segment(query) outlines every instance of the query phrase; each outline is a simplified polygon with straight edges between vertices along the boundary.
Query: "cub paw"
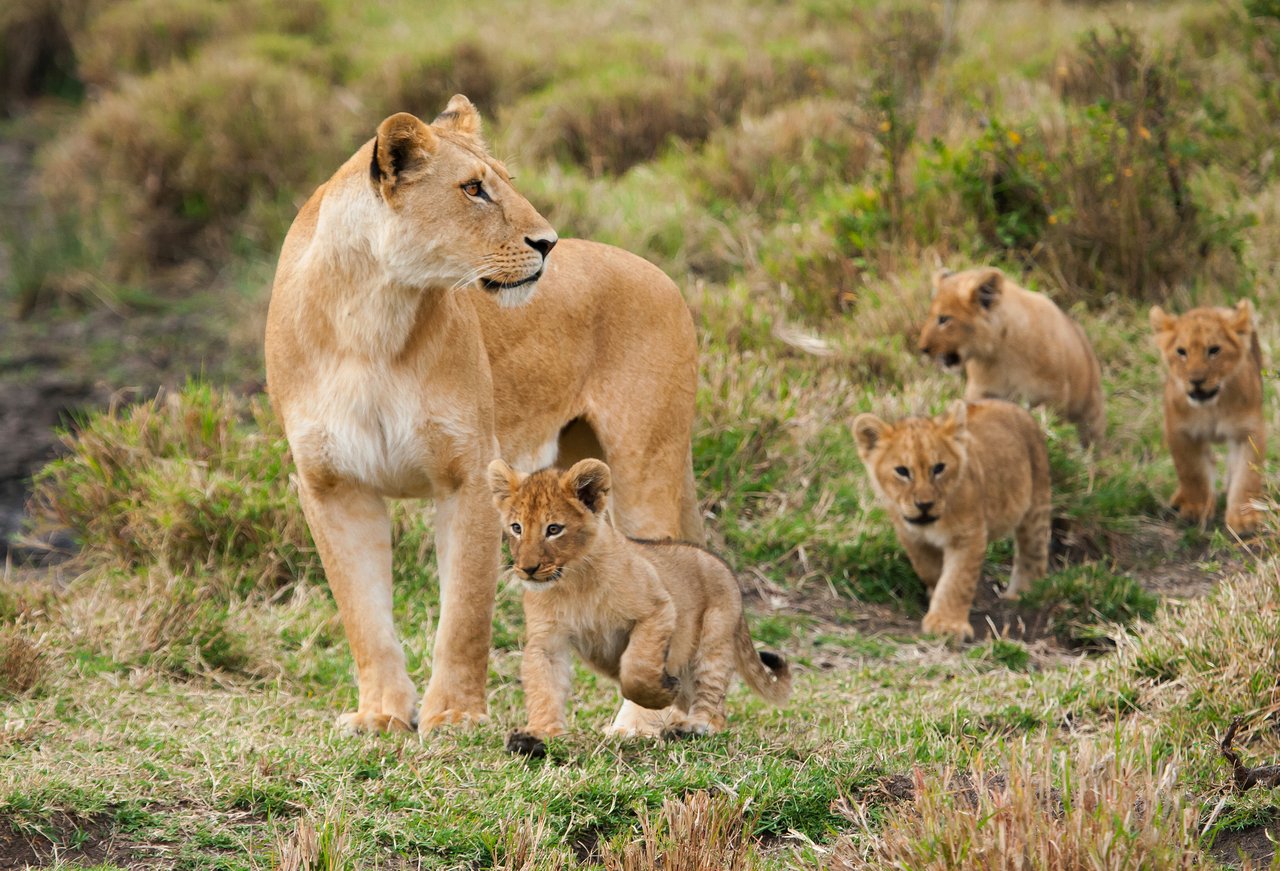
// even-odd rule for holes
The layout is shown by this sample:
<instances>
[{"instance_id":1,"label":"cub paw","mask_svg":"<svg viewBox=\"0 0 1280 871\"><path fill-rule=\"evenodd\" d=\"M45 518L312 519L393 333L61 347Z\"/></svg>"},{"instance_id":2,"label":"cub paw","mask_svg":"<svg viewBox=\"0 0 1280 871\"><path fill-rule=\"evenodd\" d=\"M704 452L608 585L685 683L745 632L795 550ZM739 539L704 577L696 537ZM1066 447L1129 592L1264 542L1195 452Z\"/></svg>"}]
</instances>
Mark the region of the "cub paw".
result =
<instances>
[{"instance_id":1,"label":"cub paw","mask_svg":"<svg viewBox=\"0 0 1280 871\"><path fill-rule=\"evenodd\" d=\"M1257 528L1261 519L1261 513L1249 507L1229 510L1226 517L1226 524L1232 532L1242 535L1254 532Z\"/></svg>"},{"instance_id":2,"label":"cub paw","mask_svg":"<svg viewBox=\"0 0 1280 871\"><path fill-rule=\"evenodd\" d=\"M546 744L542 739L528 732L518 729L512 731L508 736L505 743L505 748L509 753L525 755L534 758L542 758L546 756Z\"/></svg>"},{"instance_id":3,"label":"cub paw","mask_svg":"<svg viewBox=\"0 0 1280 871\"><path fill-rule=\"evenodd\" d=\"M971 640L974 635L973 629L968 620L939 614L927 614L922 621L922 628L925 633L930 634L944 635L960 641Z\"/></svg>"},{"instance_id":4,"label":"cub paw","mask_svg":"<svg viewBox=\"0 0 1280 871\"><path fill-rule=\"evenodd\" d=\"M1184 494L1180 489L1171 500L1171 506L1177 513L1180 519L1186 522L1202 525L1206 524L1212 517L1214 512L1214 502L1212 498L1195 497Z\"/></svg>"},{"instance_id":5,"label":"cub paw","mask_svg":"<svg viewBox=\"0 0 1280 871\"><path fill-rule=\"evenodd\" d=\"M448 709L427 715L425 710L419 715L418 732L423 735L436 728L449 725L467 727L481 725L487 723L489 719L487 715L483 710L479 711L452 709Z\"/></svg>"},{"instance_id":6,"label":"cub paw","mask_svg":"<svg viewBox=\"0 0 1280 871\"><path fill-rule=\"evenodd\" d=\"M358 711L341 714L337 719L337 729L344 734L378 733L395 731L406 732L412 732L416 730L417 724L390 714L366 711Z\"/></svg>"}]
</instances>

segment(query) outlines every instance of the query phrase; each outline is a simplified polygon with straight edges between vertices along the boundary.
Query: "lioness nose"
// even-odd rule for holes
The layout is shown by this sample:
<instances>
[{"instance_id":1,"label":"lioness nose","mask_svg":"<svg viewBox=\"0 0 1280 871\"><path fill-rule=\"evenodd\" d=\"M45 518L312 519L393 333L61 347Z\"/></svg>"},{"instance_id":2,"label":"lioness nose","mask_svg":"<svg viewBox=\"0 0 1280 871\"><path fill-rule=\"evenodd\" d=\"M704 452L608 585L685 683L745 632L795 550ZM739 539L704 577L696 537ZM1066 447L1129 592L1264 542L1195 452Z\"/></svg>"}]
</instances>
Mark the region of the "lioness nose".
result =
<instances>
[{"instance_id":1,"label":"lioness nose","mask_svg":"<svg viewBox=\"0 0 1280 871\"><path fill-rule=\"evenodd\" d=\"M537 237L525 237L526 243L532 248L540 253L545 259L558 242L558 236L553 232L549 234Z\"/></svg>"},{"instance_id":2,"label":"lioness nose","mask_svg":"<svg viewBox=\"0 0 1280 871\"><path fill-rule=\"evenodd\" d=\"M531 566L521 567L520 571L526 575L531 577L537 573L542 564L538 563Z\"/></svg>"}]
</instances>

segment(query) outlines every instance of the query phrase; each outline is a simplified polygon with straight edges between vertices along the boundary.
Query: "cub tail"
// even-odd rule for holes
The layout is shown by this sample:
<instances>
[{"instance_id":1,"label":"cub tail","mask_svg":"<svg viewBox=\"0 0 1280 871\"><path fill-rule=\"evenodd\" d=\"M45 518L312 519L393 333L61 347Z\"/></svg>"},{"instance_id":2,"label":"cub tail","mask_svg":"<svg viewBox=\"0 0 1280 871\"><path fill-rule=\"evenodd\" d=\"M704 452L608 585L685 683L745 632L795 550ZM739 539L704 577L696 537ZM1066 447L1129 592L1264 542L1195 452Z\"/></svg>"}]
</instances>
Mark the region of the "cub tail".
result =
<instances>
[{"instance_id":1,"label":"cub tail","mask_svg":"<svg viewBox=\"0 0 1280 871\"><path fill-rule=\"evenodd\" d=\"M785 659L780 655L766 651L757 652L744 617L740 622L735 643L735 657L738 671L751 689L772 704L781 705L788 700L791 689L791 674Z\"/></svg>"}]
</instances>

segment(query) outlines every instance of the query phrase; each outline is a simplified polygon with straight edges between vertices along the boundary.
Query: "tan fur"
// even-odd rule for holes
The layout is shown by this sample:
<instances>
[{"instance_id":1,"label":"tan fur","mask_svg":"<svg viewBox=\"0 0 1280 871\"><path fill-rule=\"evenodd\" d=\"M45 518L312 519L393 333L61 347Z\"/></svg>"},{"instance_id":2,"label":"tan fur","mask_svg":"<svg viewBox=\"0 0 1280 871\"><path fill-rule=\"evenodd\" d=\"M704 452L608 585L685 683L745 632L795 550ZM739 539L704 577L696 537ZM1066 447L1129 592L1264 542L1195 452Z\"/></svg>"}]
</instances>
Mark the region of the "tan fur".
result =
<instances>
[{"instance_id":1,"label":"tan fur","mask_svg":"<svg viewBox=\"0 0 1280 871\"><path fill-rule=\"evenodd\" d=\"M1183 518L1202 525L1212 518L1215 509L1214 474L1211 443L1228 442L1227 526L1240 534L1255 529L1261 516L1251 503L1261 497L1265 451L1265 432L1262 408L1262 357L1250 303L1244 299L1234 309L1206 307L1194 309L1179 317L1168 315L1157 305L1150 310L1150 319L1166 372L1163 401L1166 438L1180 483L1171 503Z\"/></svg>"},{"instance_id":2,"label":"tan fur","mask_svg":"<svg viewBox=\"0 0 1280 871\"><path fill-rule=\"evenodd\" d=\"M875 491L889 513L899 540L931 596L923 631L969 638L973 633L969 617L988 543L1012 535L1015 541L1014 565L1006 596L1017 596L1024 586L1046 572L1051 520L1050 476L1045 436L1028 411L1004 401L956 402L949 413L937 418L910 418L891 425L871 414L862 414L852 423L855 440ZM928 523L911 522L922 517L937 518Z\"/></svg>"},{"instance_id":3,"label":"tan fur","mask_svg":"<svg viewBox=\"0 0 1280 871\"><path fill-rule=\"evenodd\" d=\"M552 468L523 476L498 459L490 465L490 485L503 522L517 576L523 580L527 637L521 670L529 722L510 739L508 748L530 753L527 743L565 732L565 709L570 687L570 651L574 651L591 667L620 684L624 699L651 711L674 707L663 720L670 730L701 733L725 728L724 695L736 670L758 694L779 705L786 699L791 685L786 664L772 654L757 655L745 620L738 583L729 566L708 551L689 544L630 540L607 520L611 474L607 464L588 458L564 472ZM614 731L636 732L624 721Z\"/></svg>"},{"instance_id":4,"label":"tan fur","mask_svg":"<svg viewBox=\"0 0 1280 871\"><path fill-rule=\"evenodd\" d=\"M283 246L269 311L265 349L269 389L297 466L302 502L359 669L359 706L339 722L353 729L420 728L484 718L486 666L499 557L499 527L486 482L487 464L499 451L531 469L557 458L563 433L574 432L576 450L602 452L614 466L619 524L634 534L702 539L693 482L690 444L696 382L696 342L691 317L677 287L653 265L617 249L584 241L557 239L551 227L514 188L504 166L489 156L479 135L479 113L459 95L430 126L407 114L395 115L303 205ZM433 497L442 603L431 678L419 711L391 614L391 539L385 497Z\"/></svg>"},{"instance_id":5,"label":"tan fur","mask_svg":"<svg viewBox=\"0 0 1280 871\"><path fill-rule=\"evenodd\" d=\"M953 273L943 270L934 275L934 295L928 318L919 338L919 350L937 359L946 369L963 365L966 377L965 399L996 398L1047 406L1075 425L1082 444L1087 446L1104 437L1106 422L1099 364L1084 330L1047 297L1021 288L997 269L988 267Z\"/></svg>"}]
</instances>

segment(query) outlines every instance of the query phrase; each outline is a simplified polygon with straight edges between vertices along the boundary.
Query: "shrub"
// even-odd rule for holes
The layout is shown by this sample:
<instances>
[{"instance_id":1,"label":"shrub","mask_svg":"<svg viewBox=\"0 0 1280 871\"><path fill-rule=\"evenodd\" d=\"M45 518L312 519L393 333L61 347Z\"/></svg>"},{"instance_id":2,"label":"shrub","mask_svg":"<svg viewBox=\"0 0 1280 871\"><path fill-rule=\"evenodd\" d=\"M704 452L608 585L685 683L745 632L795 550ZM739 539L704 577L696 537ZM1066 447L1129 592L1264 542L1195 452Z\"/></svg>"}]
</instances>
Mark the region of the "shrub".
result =
<instances>
[{"instance_id":1,"label":"shrub","mask_svg":"<svg viewBox=\"0 0 1280 871\"><path fill-rule=\"evenodd\" d=\"M36 687L39 683L44 671L45 654L39 642L21 625L0 625L0 699L25 693Z\"/></svg>"},{"instance_id":2,"label":"shrub","mask_svg":"<svg viewBox=\"0 0 1280 871\"><path fill-rule=\"evenodd\" d=\"M190 57L201 43L223 27L232 11L229 5L207 3L202 0L133 0L108 5L101 13L93 17L76 42L78 69L82 81L99 87L110 86L121 76L145 74L160 69L172 61Z\"/></svg>"},{"instance_id":3,"label":"shrub","mask_svg":"<svg viewBox=\"0 0 1280 871\"><path fill-rule=\"evenodd\" d=\"M261 584L271 587L314 574L320 566L289 479L286 443L263 398L245 402L206 386L190 384L183 391L122 410L114 409L90 418L75 431L62 434L67 454L36 474L33 507L38 521L66 526L79 538L91 556L104 557L130 569L159 564L216 568L248 590Z\"/></svg>"},{"instance_id":4,"label":"shrub","mask_svg":"<svg viewBox=\"0 0 1280 871\"><path fill-rule=\"evenodd\" d=\"M76 74L76 59L72 44L73 35L82 25L91 0L8 0L0 9L0 111L12 112L25 100L51 92L70 96L80 94L80 84Z\"/></svg>"},{"instance_id":5,"label":"shrub","mask_svg":"<svg viewBox=\"0 0 1280 871\"><path fill-rule=\"evenodd\" d=\"M386 62L380 75L372 78L377 92L370 95L371 102L379 107L378 114L390 114L401 111L409 112L429 121L444 109L452 94L463 93L485 113L492 113L507 94L502 70L490 50L479 43L465 40L450 46L447 50L424 56L394 56Z\"/></svg>"},{"instance_id":6,"label":"shrub","mask_svg":"<svg viewBox=\"0 0 1280 871\"><path fill-rule=\"evenodd\" d=\"M113 248L106 267L118 276L134 276L150 267L178 263L195 258L218 258L237 234L261 248L274 247L293 208L290 198L307 184L319 181L348 150L349 114L331 102L316 78L242 51L225 54L203 54L192 63L177 63L144 80L131 82L91 107L65 136L54 142L42 156L41 185L62 212L78 216L82 234L102 233Z\"/></svg>"}]
</instances>

